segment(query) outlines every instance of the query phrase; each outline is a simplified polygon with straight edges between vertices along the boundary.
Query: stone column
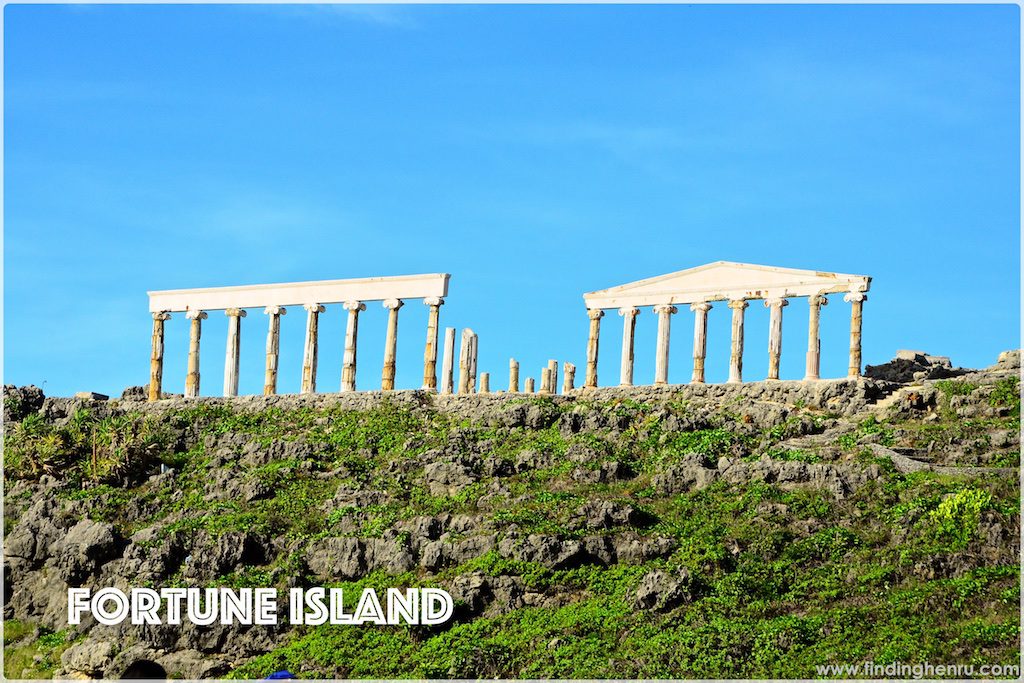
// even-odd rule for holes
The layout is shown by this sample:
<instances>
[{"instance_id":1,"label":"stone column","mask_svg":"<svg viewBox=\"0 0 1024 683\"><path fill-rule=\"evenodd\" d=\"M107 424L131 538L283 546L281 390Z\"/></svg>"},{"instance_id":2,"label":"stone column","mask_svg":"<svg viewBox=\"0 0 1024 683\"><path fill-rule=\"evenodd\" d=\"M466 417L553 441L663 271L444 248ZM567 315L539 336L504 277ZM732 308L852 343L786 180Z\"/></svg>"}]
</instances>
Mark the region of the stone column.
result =
<instances>
[{"instance_id":1,"label":"stone column","mask_svg":"<svg viewBox=\"0 0 1024 683\"><path fill-rule=\"evenodd\" d=\"M778 380L780 362L783 307L788 306L788 300L779 296L764 300L764 305L770 308L769 356L768 380Z\"/></svg>"},{"instance_id":2,"label":"stone column","mask_svg":"<svg viewBox=\"0 0 1024 683\"><path fill-rule=\"evenodd\" d=\"M427 334L424 356L424 379L423 388L432 391L436 391L437 387L436 365L437 357L439 310L444 303L444 299L440 297L430 297L424 299L423 303L429 307Z\"/></svg>"},{"instance_id":3,"label":"stone column","mask_svg":"<svg viewBox=\"0 0 1024 683\"><path fill-rule=\"evenodd\" d=\"M444 347L442 365L442 377L441 394L452 394L454 389L453 384L453 374L455 339L456 328L446 328L445 333Z\"/></svg>"},{"instance_id":4,"label":"stone column","mask_svg":"<svg viewBox=\"0 0 1024 683\"><path fill-rule=\"evenodd\" d=\"M509 376L508 393L519 393L519 363L514 358L509 360Z\"/></svg>"},{"instance_id":5,"label":"stone column","mask_svg":"<svg viewBox=\"0 0 1024 683\"><path fill-rule=\"evenodd\" d=\"M469 328L465 328L462 332L460 345L459 368L459 377L458 394L465 394L470 393L470 379L471 363L470 358L472 350L472 339L474 335L473 331Z\"/></svg>"},{"instance_id":6,"label":"stone column","mask_svg":"<svg viewBox=\"0 0 1024 683\"><path fill-rule=\"evenodd\" d=\"M480 374L480 393L489 393L489 373L485 372Z\"/></svg>"},{"instance_id":7,"label":"stone column","mask_svg":"<svg viewBox=\"0 0 1024 683\"><path fill-rule=\"evenodd\" d=\"M224 311L229 320L226 350L223 393L225 397L238 396L239 368L240 346L240 324L241 318L246 317L246 311L238 308L229 308Z\"/></svg>"},{"instance_id":8,"label":"stone column","mask_svg":"<svg viewBox=\"0 0 1024 683\"><path fill-rule=\"evenodd\" d=\"M197 398L200 390L200 353L201 321L209 316L205 312L198 310L188 310L185 317L190 320L190 341L184 398Z\"/></svg>"},{"instance_id":9,"label":"stone column","mask_svg":"<svg viewBox=\"0 0 1024 683\"><path fill-rule=\"evenodd\" d=\"M365 304L358 301L348 301L343 303L343 308L348 312L347 318L340 391L344 392L349 391L356 391L358 327L359 312L366 310Z\"/></svg>"},{"instance_id":10,"label":"stone column","mask_svg":"<svg viewBox=\"0 0 1024 683\"><path fill-rule=\"evenodd\" d=\"M551 391L550 387L552 383L550 367L543 367L541 373L540 394L550 394Z\"/></svg>"},{"instance_id":11,"label":"stone column","mask_svg":"<svg viewBox=\"0 0 1024 683\"><path fill-rule=\"evenodd\" d=\"M396 369L398 311L405 303L399 299L387 299L382 304L389 312L385 344L384 360L382 372L381 389L387 391L394 390L394 384Z\"/></svg>"},{"instance_id":12,"label":"stone column","mask_svg":"<svg viewBox=\"0 0 1024 683\"><path fill-rule=\"evenodd\" d=\"M316 393L316 378L318 358L318 320L319 314L325 311L325 307L317 302L303 305L307 312L307 323L305 337L301 385L300 393L305 394Z\"/></svg>"},{"instance_id":13,"label":"stone column","mask_svg":"<svg viewBox=\"0 0 1024 683\"><path fill-rule=\"evenodd\" d=\"M705 383L706 338L707 334L707 315L712 306L709 302L697 302L690 305L690 310L695 313L694 341L693 354L693 369L691 381L695 383Z\"/></svg>"},{"instance_id":14,"label":"stone column","mask_svg":"<svg viewBox=\"0 0 1024 683\"><path fill-rule=\"evenodd\" d=\"M533 377L527 377L525 380L525 393L532 394L535 390L535 383Z\"/></svg>"},{"instance_id":15,"label":"stone column","mask_svg":"<svg viewBox=\"0 0 1024 683\"><path fill-rule=\"evenodd\" d=\"M828 299L821 293L808 297L809 307L808 348L806 359L806 367L805 380L818 380L820 375L820 348L819 325L820 307L828 304Z\"/></svg>"},{"instance_id":16,"label":"stone column","mask_svg":"<svg viewBox=\"0 0 1024 683\"><path fill-rule=\"evenodd\" d=\"M667 384L669 363L670 333L671 315L677 313L677 307L666 304L653 306L653 310L658 316L657 339L655 373L655 385L661 385Z\"/></svg>"},{"instance_id":17,"label":"stone column","mask_svg":"<svg viewBox=\"0 0 1024 683\"><path fill-rule=\"evenodd\" d=\"M744 300L729 300L728 307L733 310L732 319L731 352L730 363L729 383L742 383L742 361L744 338L744 312L749 304Z\"/></svg>"},{"instance_id":18,"label":"stone column","mask_svg":"<svg viewBox=\"0 0 1024 683\"><path fill-rule=\"evenodd\" d=\"M851 319L850 348L848 374L850 378L860 376L861 372L862 352L861 342L862 322L862 303L868 299L864 292L850 292L844 296L844 301L851 303Z\"/></svg>"},{"instance_id":19,"label":"stone column","mask_svg":"<svg viewBox=\"0 0 1024 683\"><path fill-rule=\"evenodd\" d=\"M477 373L478 351L478 336L475 332L471 338L469 362L469 389L470 393L476 393L477 389Z\"/></svg>"},{"instance_id":20,"label":"stone column","mask_svg":"<svg viewBox=\"0 0 1024 683\"><path fill-rule=\"evenodd\" d=\"M568 394L574 390L574 383L575 365L567 362L563 362L563 394Z\"/></svg>"},{"instance_id":21,"label":"stone column","mask_svg":"<svg viewBox=\"0 0 1024 683\"><path fill-rule=\"evenodd\" d=\"M603 309L588 309L588 316L590 320L589 332L587 350L587 367L585 383L585 388L596 388L598 380L597 373L597 369L599 346L600 318L604 315Z\"/></svg>"},{"instance_id":22,"label":"stone column","mask_svg":"<svg viewBox=\"0 0 1024 683\"><path fill-rule=\"evenodd\" d=\"M636 318L640 310L636 307L625 307L619 309L619 313L623 318L622 352L620 370L620 386L631 386L633 382L634 354L634 337Z\"/></svg>"},{"instance_id":23,"label":"stone column","mask_svg":"<svg viewBox=\"0 0 1024 683\"><path fill-rule=\"evenodd\" d=\"M558 361L553 359L549 359L548 366L550 373L548 390L553 394L557 394L558 392L557 384L558 370Z\"/></svg>"},{"instance_id":24,"label":"stone column","mask_svg":"<svg viewBox=\"0 0 1024 683\"><path fill-rule=\"evenodd\" d=\"M162 385L164 342L164 322L172 317L165 311L152 313L153 321L151 355L151 369L148 402L158 401L162 396Z\"/></svg>"},{"instance_id":25,"label":"stone column","mask_svg":"<svg viewBox=\"0 0 1024 683\"><path fill-rule=\"evenodd\" d=\"M280 327L280 316L287 314L283 306L267 306L264 311L269 317L269 326L266 344L265 382L263 392L264 396L276 394L278 373Z\"/></svg>"}]
</instances>

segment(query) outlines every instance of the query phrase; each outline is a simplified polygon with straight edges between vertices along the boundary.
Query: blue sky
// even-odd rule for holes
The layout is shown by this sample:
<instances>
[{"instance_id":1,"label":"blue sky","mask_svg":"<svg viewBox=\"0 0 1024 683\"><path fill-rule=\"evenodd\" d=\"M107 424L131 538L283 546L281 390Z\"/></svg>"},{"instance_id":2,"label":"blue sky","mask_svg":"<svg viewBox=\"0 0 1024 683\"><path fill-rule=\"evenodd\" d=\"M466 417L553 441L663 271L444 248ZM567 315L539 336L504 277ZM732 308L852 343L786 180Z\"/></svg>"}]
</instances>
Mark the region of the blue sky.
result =
<instances>
[{"instance_id":1,"label":"blue sky","mask_svg":"<svg viewBox=\"0 0 1024 683\"><path fill-rule=\"evenodd\" d=\"M1019 10L1018 6L6 6L4 18L4 382L42 385L54 396L88 389L112 394L147 381L150 328L146 290L437 272L453 274L441 326L472 327L480 336L480 370L492 372L492 388L504 387L510 355L522 360L522 376L536 376L549 357L584 365L587 324L581 293L720 259L872 275L864 322L864 362L883 363L902 347L949 355L957 365L986 366L1004 349L1020 346ZM400 314L397 386L419 387L427 308L411 300ZM850 306L836 296L822 314L822 376L845 375ZM359 387L379 388L386 310L372 302L360 322ZM241 393L260 392L267 317L256 309L243 321ZM801 378L806 347L807 300L795 298L784 314L782 376ZM344 314L334 305L321 317L320 390L338 390ZM220 395L227 321L213 311L203 333L203 395ZM304 317L298 308L283 320L281 391L298 391ZM759 304L747 310L746 379L765 377L768 312ZM708 379L724 382L728 368L729 309L717 305L709 316ZM183 389L188 331L182 314L167 322L165 390ZM693 315L683 308L674 318L670 382L689 380ZM601 384L617 384L622 318L605 316L599 370ZM636 381L653 378L655 316L647 309L637 318Z\"/></svg>"}]
</instances>

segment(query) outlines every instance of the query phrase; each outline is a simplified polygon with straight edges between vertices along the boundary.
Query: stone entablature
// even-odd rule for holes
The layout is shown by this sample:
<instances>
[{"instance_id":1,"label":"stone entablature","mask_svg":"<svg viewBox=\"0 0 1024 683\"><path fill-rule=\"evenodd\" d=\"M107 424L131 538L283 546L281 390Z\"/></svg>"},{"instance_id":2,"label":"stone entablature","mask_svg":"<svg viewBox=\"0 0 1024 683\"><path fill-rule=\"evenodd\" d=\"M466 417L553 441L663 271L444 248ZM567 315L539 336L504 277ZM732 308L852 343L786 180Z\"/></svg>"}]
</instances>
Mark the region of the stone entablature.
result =
<instances>
[{"instance_id":1,"label":"stone entablature","mask_svg":"<svg viewBox=\"0 0 1024 683\"><path fill-rule=\"evenodd\" d=\"M792 297L807 297L809 308L808 345L805 380L819 380L820 362L819 319L821 307L828 303L827 294L845 293L844 300L851 303L851 326L848 377L860 376L862 307L872 279L867 276L719 261L697 267L584 294L590 325L587 347L587 369L585 387L596 388L601 309L617 308L624 319L620 386L633 385L634 331L640 307L650 306L657 315L658 327L654 384L667 384L671 316L679 311L676 304L686 304L694 314L694 345L692 383L705 382L707 317L714 301L726 301L732 318L729 383L742 382L745 311L749 300L762 300L771 311L769 333L769 380L779 380L779 360L781 355L782 311Z\"/></svg>"},{"instance_id":2,"label":"stone entablature","mask_svg":"<svg viewBox=\"0 0 1024 683\"><path fill-rule=\"evenodd\" d=\"M307 314L301 386L301 393L316 393L319 316L327 311L325 304L342 304L347 316L341 391L355 391L358 314L366 308L364 301L381 301L389 312L381 389L393 390L396 365L398 314L406 299L421 299L430 309L424 360L424 388L435 389L439 308L447 295L449 273L416 275L159 291L148 292L153 324L149 401L158 400L162 394L164 324L172 312L183 312L191 322L185 398L198 397L200 387L199 360L202 320L207 319L209 310L224 310L229 319L229 326L224 375L224 396L237 396L241 331L241 319L246 317L246 308L261 308L268 317L264 394L276 394L277 388L280 326L288 306L302 306Z\"/></svg>"}]
</instances>

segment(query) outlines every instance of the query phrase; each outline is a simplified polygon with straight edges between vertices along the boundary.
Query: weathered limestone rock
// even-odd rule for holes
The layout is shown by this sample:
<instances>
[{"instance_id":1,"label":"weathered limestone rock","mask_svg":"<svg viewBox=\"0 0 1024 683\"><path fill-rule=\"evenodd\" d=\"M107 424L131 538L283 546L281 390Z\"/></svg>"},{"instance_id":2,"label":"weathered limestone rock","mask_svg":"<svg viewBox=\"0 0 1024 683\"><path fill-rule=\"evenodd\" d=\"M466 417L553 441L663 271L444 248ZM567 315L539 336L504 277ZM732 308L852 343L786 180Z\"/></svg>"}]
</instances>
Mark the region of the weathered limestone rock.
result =
<instances>
[{"instance_id":1,"label":"weathered limestone rock","mask_svg":"<svg viewBox=\"0 0 1024 683\"><path fill-rule=\"evenodd\" d=\"M200 390L200 353L201 321L209 317L203 310L191 310L186 312L186 318L190 320L190 336L188 362L185 391L185 398L197 398Z\"/></svg>"},{"instance_id":2,"label":"weathered limestone rock","mask_svg":"<svg viewBox=\"0 0 1024 683\"><path fill-rule=\"evenodd\" d=\"M263 312L269 316L269 326L266 345L266 354L265 377L263 395L276 395L278 372L280 328L280 316L287 314L283 306L267 306Z\"/></svg>"},{"instance_id":3,"label":"weathered limestone rock","mask_svg":"<svg viewBox=\"0 0 1024 683\"><path fill-rule=\"evenodd\" d=\"M311 303L303 305L307 312L307 323L306 327L301 385L301 393L305 394L316 393L316 379L318 356L318 322L319 314L325 311L325 307L318 303Z\"/></svg>"},{"instance_id":4,"label":"weathered limestone rock","mask_svg":"<svg viewBox=\"0 0 1024 683\"><path fill-rule=\"evenodd\" d=\"M229 323L227 341L223 392L225 397L237 396L238 392L240 349L240 326L241 318L246 317L246 311L238 308L230 308L225 310L225 314L228 318Z\"/></svg>"},{"instance_id":5,"label":"weathered limestone rock","mask_svg":"<svg viewBox=\"0 0 1024 683\"><path fill-rule=\"evenodd\" d=\"M153 321L150 382L147 399L151 402L160 400L162 391L163 358L164 350L164 322L170 318L170 314L164 310L152 314Z\"/></svg>"},{"instance_id":6,"label":"weathered limestone rock","mask_svg":"<svg viewBox=\"0 0 1024 683\"><path fill-rule=\"evenodd\" d=\"M357 358L358 326L359 312L366 310L366 305L358 301L348 301L343 303L343 308L348 312L347 319L341 383L341 391L356 391Z\"/></svg>"}]
</instances>

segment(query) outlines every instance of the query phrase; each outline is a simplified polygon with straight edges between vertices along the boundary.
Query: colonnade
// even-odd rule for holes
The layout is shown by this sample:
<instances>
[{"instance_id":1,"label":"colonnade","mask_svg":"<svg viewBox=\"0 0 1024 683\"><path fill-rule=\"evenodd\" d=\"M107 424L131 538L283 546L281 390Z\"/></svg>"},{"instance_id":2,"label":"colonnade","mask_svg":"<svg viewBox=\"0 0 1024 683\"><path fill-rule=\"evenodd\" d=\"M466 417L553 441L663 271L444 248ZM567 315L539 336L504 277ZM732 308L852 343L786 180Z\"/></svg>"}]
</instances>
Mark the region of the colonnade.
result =
<instances>
[{"instance_id":1,"label":"colonnade","mask_svg":"<svg viewBox=\"0 0 1024 683\"><path fill-rule=\"evenodd\" d=\"M743 378L744 332L745 314L750 298L726 299L727 306L731 311L731 337L729 375L728 383L741 383ZM654 385L662 385L668 383L669 355L672 317L679 309L672 304L654 304L651 308L657 316L657 333ZM821 308L829 303L826 292L807 295L809 309L808 340L804 380L816 380L820 378L820 338L819 325ZM763 299L764 306L770 309L768 355L768 380L778 380L782 345L782 327L783 309L790 304L787 297L774 296ZM711 300L690 303L689 308L694 314L694 337L691 382L704 384L708 314L713 307ZM640 308L636 306L625 306L617 309L623 320L622 348L619 385L632 386L634 381L634 335ZM843 299L851 304L851 316L848 377L858 377L861 373L861 346L862 306L867 297L863 291L850 291ZM585 388L598 387L597 371L601 318L605 315L602 308L588 308L589 328Z\"/></svg>"},{"instance_id":2,"label":"colonnade","mask_svg":"<svg viewBox=\"0 0 1024 683\"><path fill-rule=\"evenodd\" d=\"M317 372L319 349L319 317L328 309L318 302L303 305L306 315L306 322L300 393L308 394L317 392ZM224 373L223 396L238 396L241 336L241 319L246 317L247 311L237 308L229 308L224 311L229 320ZM359 313L366 310L366 304L358 301L346 301L341 305L348 312L340 389L343 392L356 390L357 350ZM287 313L287 307L275 305L263 308L268 320L263 395L277 394L281 317ZM196 398L200 392L200 345L203 320L208 319L208 311L190 310L185 313L190 323L189 346L185 392L185 398ZM400 299L388 299L381 303L389 311L381 380L381 390L394 390L397 355L398 311L405 303ZM437 374L436 370L439 310L445 301L440 297L432 297L422 300L429 308L426 344L424 354L423 389L437 390ZM153 327L149 400L154 402L160 398L162 389L164 336L164 324L172 315L166 311L152 313Z\"/></svg>"}]
</instances>

